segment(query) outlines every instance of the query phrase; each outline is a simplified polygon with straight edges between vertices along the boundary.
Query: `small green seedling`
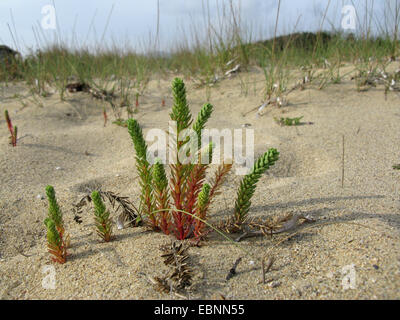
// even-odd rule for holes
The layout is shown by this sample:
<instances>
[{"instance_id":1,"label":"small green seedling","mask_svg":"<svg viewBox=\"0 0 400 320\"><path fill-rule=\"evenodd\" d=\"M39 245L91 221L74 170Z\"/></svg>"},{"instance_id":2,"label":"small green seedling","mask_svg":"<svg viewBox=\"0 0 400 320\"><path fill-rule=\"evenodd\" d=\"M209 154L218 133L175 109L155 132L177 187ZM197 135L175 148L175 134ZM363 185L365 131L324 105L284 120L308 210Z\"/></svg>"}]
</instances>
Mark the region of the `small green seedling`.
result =
<instances>
[{"instance_id":1,"label":"small green seedling","mask_svg":"<svg viewBox=\"0 0 400 320\"><path fill-rule=\"evenodd\" d=\"M67 247L61 235L57 230L55 223L51 218L47 218L43 221L47 229L47 244L49 253L52 255L51 259L55 262L61 263L62 264L66 262L67 252Z\"/></svg>"},{"instance_id":2,"label":"small green seedling","mask_svg":"<svg viewBox=\"0 0 400 320\"><path fill-rule=\"evenodd\" d=\"M293 118L274 118L277 123L281 126L297 126L301 124L301 122L300 122L303 117L302 115L301 117Z\"/></svg>"},{"instance_id":3,"label":"small green seedling","mask_svg":"<svg viewBox=\"0 0 400 320\"><path fill-rule=\"evenodd\" d=\"M270 149L261 157L257 161L254 165L252 171L244 177L240 184L237 195L237 199L235 203L234 218L235 225L239 226L245 221L251 205L251 199L254 194L256 187L257 183L261 177L261 175L278 161L279 157L279 152L275 149Z\"/></svg>"},{"instance_id":4,"label":"small green seedling","mask_svg":"<svg viewBox=\"0 0 400 320\"><path fill-rule=\"evenodd\" d=\"M49 184L46 188L46 193L48 200L49 205L48 214L48 218L49 218L54 221L56 227L58 232L60 233L61 237L64 235L64 226L62 213L60 208L57 202L54 187L50 185Z\"/></svg>"},{"instance_id":5,"label":"small green seedling","mask_svg":"<svg viewBox=\"0 0 400 320\"><path fill-rule=\"evenodd\" d=\"M94 190L92 193L92 198L94 206L95 223L97 230L98 235L106 242L111 241L112 237L112 222L110 218L110 212L106 208L99 192Z\"/></svg>"},{"instance_id":6,"label":"small green seedling","mask_svg":"<svg viewBox=\"0 0 400 320\"><path fill-rule=\"evenodd\" d=\"M51 259L55 262L61 263L62 264L66 262L67 253L68 241L64 241L64 235L65 231L62 214L57 202L54 189L52 186L48 185L46 188L46 193L48 200L49 204L48 217L43 221L47 229L47 245L49 253L52 255Z\"/></svg>"}]
</instances>

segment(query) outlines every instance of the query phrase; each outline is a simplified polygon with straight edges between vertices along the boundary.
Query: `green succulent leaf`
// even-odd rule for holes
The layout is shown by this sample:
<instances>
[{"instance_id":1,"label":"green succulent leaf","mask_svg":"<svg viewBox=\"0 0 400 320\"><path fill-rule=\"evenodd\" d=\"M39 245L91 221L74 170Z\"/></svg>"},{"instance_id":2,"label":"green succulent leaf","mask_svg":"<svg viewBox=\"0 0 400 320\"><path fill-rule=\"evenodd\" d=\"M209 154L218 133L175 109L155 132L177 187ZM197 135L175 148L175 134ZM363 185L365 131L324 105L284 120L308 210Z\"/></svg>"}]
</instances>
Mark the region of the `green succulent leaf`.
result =
<instances>
[{"instance_id":1,"label":"green succulent leaf","mask_svg":"<svg viewBox=\"0 0 400 320\"><path fill-rule=\"evenodd\" d=\"M151 168L150 164L147 159L147 145L143 136L142 130L138 123L135 119L128 119L127 122L128 127L128 131L132 139L134 146L136 154L136 166L140 179L139 183L141 187L141 201L144 205L144 214L149 215L153 210L154 203L153 202L152 187L151 189L152 181Z\"/></svg>"},{"instance_id":2,"label":"green succulent leaf","mask_svg":"<svg viewBox=\"0 0 400 320\"><path fill-rule=\"evenodd\" d=\"M63 226L63 222L62 213L56 199L56 196L55 191L53 186L49 185L47 186L46 187L46 194L48 199L49 205L49 216L53 221L55 223L56 227L61 227Z\"/></svg>"},{"instance_id":3,"label":"green succulent leaf","mask_svg":"<svg viewBox=\"0 0 400 320\"><path fill-rule=\"evenodd\" d=\"M159 191L161 191L165 190L168 186L168 182L165 171L164 165L157 159L153 166L152 171L153 181L156 187Z\"/></svg>"},{"instance_id":4,"label":"green succulent leaf","mask_svg":"<svg viewBox=\"0 0 400 320\"><path fill-rule=\"evenodd\" d=\"M112 229L112 222L110 218L110 212L106 210L106 207L103 201L99 192L94 190L91 195L92 200L94 205L95 220L95 224L97 229L97 232L104 241L110 241L111 237Z\"/></svg>"},{"instance_id":5,"label":"green succulent leaf","mask_svg":"<svg viewBox=\"0 0 400 320\"><path fill-rule=\"evenodd\" d=\"M198 138L199 148L201 145L201 132L204 128L213 111L213 107L211 104L207 103L203 105L203 106L199 113L197 118L193 126L193 129L196 133Z\"/></svg>"},{"instance_id":6,"label":"green succulent leaf","mask_svg":"<svg viewBox=\"0 0 400 320\"><path fill-rule=\"evenodd\" d=\"M186 92L185 85L182 79L176 77L172 85L172 90L174 102L170 116L172 120L177 122L177 132L178 136L181 131L188 128L192 121L191 113L190 112L186 98Z\"/></svg>"},{"instance_id":7,"label":"green succulent leaf","mask_svg":"<svg viewBox=\"0 0 400 320\"><path fill-rule=\"evenodd\" d=\"M206 207L209 201L209 196L211 188L209 184L205 183L202 188L201 192L199 193L198 200L198 206L200 210L201 211Z\"/></svg>"},{"instance_id":8,"label":"green succulent leaf","mask_svg":"<svg viewBox=\"0 0 400 320\"><path fill-rule=\"evenodd\" d=\"M46 225L47 231L47 239L49 244L54 246L59 247L61 244L61 238L56 228L56 226L55 222L49 217L44 220L44 224Z\"/></svg>"},{"instance_id":9,"label":"green succulent leaf","mask_svg":"<svg viewBox=\"0 0 400 320\"><path fill-rule=\"evenodd\" d=\"M255 163L251 172L245 176L242 180L237 194L237 198L235 202L235 219L237 224L241 224L245 219L250 208L251 204L251 199L254 194L256 187L256 185L260 178L262 174L279 159L279 152L275 149L271 149L262 156Z\"/></svg>"},{"instance_id":10,"label":"green succulent leaf","mask_svg":"<svg viewBox=\"0 0 400 320\"><path fill-rule=\"evenodd\" d=\"M95 211L95 215L98 217L102 217L104 214L106 210L106 208L104 203L102 200L100 193L97 191L93 191L91 197L94 205Z\"/></svg>"},{"instance_id":11,"label":"green succulent leaf","mask_svg":"<svg viewBox=\"0 0 400 320\"><path fill-rule=\"evenodd\" d=\"M127 121L128 131L132 139L136 153L137 157L142 160L146 160L147 152L147 145L143 136L143 134L142 130L137 121L138 120L132 119L128 119Z\"/></svg>"}]
</instances>

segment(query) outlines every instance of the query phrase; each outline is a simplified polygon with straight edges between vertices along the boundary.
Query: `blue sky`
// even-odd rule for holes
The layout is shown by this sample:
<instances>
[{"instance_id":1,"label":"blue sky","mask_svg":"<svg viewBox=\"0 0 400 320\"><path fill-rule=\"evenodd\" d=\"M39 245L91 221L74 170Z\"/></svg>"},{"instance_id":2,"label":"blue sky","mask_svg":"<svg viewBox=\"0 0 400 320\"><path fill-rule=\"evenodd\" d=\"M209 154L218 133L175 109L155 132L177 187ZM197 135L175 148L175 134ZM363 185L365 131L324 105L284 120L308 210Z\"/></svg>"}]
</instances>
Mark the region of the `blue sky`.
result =
<instances>
[{"instance_id":1,"label":"blue sky","mask_svg":"<svg viewBox=\"0 0 400 320\"><path fill-rule=\"evenodd\" d=\"M66 1L56 0L0 0L0 42L24 52L29 48L36 49L46 42L53 42L56 32L51 29L43 29L42 22L46 15L41 12L46 5L54 5L56 11L57 33L62 40L70 44L89 45L102 41L109 44L113 43L120 47L124 47L128 44L137 49L148 47L150 35L155 36L157 23L157 0L70 0ZM159 0L160 6L160 50L167 50L172 47L173 43L182 39L182 29L186 27L186 34L190 34L190 26L196 26L197 30L206 32L208 15L211 22L217 25L222 16L223 6L229 12L230 0ZM278 30L280 34L292 32L298 20L297 30L317 30L329 0L282 0L281 4L279 26ZM278 0L232 0L234 7L241 11L241 22L252 30L253 36L257 38L267 38L272 36L276 17ZM343 5L355 3L359 12L364 12L363 7L365 0L346 1L342 0L331 0L325 24L325 29L331 29L331 23L338 29L341 24L341 10ZM383 0L374 1L368 0L369 4L375 14L380 14ZM106 29L108 18L109 22Z\"/></svg>"}]
</instances>

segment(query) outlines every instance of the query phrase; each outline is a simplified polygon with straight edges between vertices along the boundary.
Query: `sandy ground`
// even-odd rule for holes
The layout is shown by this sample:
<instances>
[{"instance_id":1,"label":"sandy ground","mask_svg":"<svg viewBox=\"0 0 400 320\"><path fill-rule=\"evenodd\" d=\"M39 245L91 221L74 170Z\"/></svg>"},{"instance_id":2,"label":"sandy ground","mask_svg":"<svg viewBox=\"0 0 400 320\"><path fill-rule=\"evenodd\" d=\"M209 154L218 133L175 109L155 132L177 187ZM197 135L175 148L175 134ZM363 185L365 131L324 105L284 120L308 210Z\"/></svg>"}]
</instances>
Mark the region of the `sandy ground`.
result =
<instances>
[{"instance_id":1,"label":"sandy ground","mask_svg":"<svg viewBox=\"0 0 400 320\"><path fill-rule=\"evenodd\" d=\"M255 150L257 155L273 146L280 151L281 159L260 181L252 202L251 215L265 217L293 212L309 214L319 222L338 222L311 229L305 229L274 248L272 246L287 235L247 239L240 243L251 255L213 233L201 248L189 248L190 264L194 270L193 285L182 295L192 299L286 299L400 299L400 172L391 168L400 161L400 97L391 92L385 100L382 88L374 88L366 92L357 92L353 81L347 78L340 84L329 86L322 91L312 88L291 93L288 98L290 104L283 108L269 107L265 115L257 118L255 110L244 117L243 113L261 105L263 74L256 70L220 82L211 89L211 101L215 109L209 128L241 129L244 124L255 130ZM111 124L103 127L102 104L82 93L68 94L66 101L61 102L57 93L41 100L42 106L34 103L23 83L2 88L0 97L1 109L7 108L22 138L15 149L8 144L9 135L4 118L0 121L0 297L4 299L170 299L178 296L157 292L147 278L163 275L168 270L161 257L160 245L171 243L172 238L140 227L115 230L116 238L112 243L101 243L95 233L91 211L85 212L82 224L74 223L71 207L88 189L96 186L128 196L137 204L139 192L135 169L134 150L127 129ZM71 241L67 264L60 265L50 262L46 247L44 219L47 214L47 201L42 198L46 184L54 185ZM151 81L142 99L137 117L146 132L150 128L166 128L172 101L170 89L171 78ZM231 174L209 214L214 222L231 213L240 177ZM195 115L207 98L205 88L195 89L192 81L186 81L190 106ZM281 127L273 121L273 116L304 117L303 121L314 123L293 127ZM276 260L266 277L267 283L262 285L260 260L265 254L274 255ZM46 266L55 266L56 289L43 289L42 282L48 273ZM346 145L344 189L341 185L342 134ZM226 282L227 275L237 257L244 257L233 278ZM246 96L240 83L240 78L244 81L256 81L256 85L250 85ZM348 289L342 284L350 274L354 276L353 288ZM166 107L161 107L162 97L166 97Z\"/></svg>"}]
</instances>

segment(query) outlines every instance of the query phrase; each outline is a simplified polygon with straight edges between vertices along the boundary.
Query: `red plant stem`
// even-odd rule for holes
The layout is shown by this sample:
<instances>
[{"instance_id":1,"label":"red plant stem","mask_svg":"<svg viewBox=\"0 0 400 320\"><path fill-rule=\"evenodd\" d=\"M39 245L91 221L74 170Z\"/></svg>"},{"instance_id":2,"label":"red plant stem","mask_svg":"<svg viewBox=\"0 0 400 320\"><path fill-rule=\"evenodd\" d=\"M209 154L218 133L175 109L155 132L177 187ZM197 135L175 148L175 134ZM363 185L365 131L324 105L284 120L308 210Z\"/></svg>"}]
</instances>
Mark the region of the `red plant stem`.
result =
<instances>
[{"instance_id":1,"label":"red plant stem","mask_svg":"<svg viewBox=\"0 0 400 320\"><path fill-rule=\"evenodd\" d=\"M56 226L56 229L59 234L61 239L62 239L64 234L65 230L63 226Z\"/></svg>"},{"instance_id":2,"label":"red plant stem","mask_svg":"<svg viewBox=\"0 0 400 320\"><path fill-rule=\"evenodd\" d=\"M55 262L62 264L66 262L67 253L66 248L66 244L62 236L60 236L61 240L61 241L60 245L56 245L48 243L48 251L51 255L55 256L50 258Z\"/></svg>"},{"instance_id":3,"label":"red plant stem","mask_svg":"<svg viewBox=\"0 0 400 320\"><path fill-rule=\"evenodd\" d=\"M153 213L152 214L153 209L153 205L151 197L151 187L147 186L146 188L145 201L146 208L150 219L153 226L153 228L157 229L157 221ZM146 167L145 170L146 171L147 171Z\"/></svg>"},{"instance_id":4,"label":"red plant stem","mask_svg":"<svg viewBox=\"0 0 400 320\"><path fill-rule=\"evenodd\" d=\"M208 208L209 204L210 204L212 199L216 192L222 184L223 180L223 179L227 173L231 170L232 166L232 164L221 164L218 169L217 173L215 175L215 182L212 187L210 191L209 198L209 202L206 208Z\"/></svg>"},{"instance_id":5,"label":"red plant stem","mask_svg":"<svg viewBox=\"0 0 400 320\"><path fill-rule=\"evenodd\" d=\"M161 224L161 228L165 234L169 235L170 231L169 229L170 227L170 212L168 211L164 211L163 213L162 211ZM168 200L166 200L164 205L162 206L165 208L169 208Z\"/></svg>"},{"instance_id":6,"label":"red plant stem","mask_svg":"<svg viewBox=\"0 0 400 320\"><path fill-rule=\"evenodd\" d=\"M105 242L109 242L111 239L111 234L108 232L107 231L104 235L104 240ZM106 231L107 227L107 223L103 222L102 225L102 226Z\"/></svg>"},{"instance_id":7,"label":"red plant stem","mask_svg":"<svg viewBox=\"0 0 400 320\"><path fill-rule=\"evenodd\" d=\"M107 119L108 121L107 113L105 108L103 108L103 112L104 122L104 127L106 127Z\"/></svg>"},{"instance_id":8,"label":"red plant stem","mask_svg":"<svg viewBox=\"0 0 400 320\"><path fill-rule=\"evenodd\" d=\"M201 221L197 219L196 220L194 224L194 234L195 238L200 238L203 234L203 230L205 226L205 224ZM201 211L196 208L196 216L203 220L205 220L207 211L207 208L203 208Z\"/></svg>"},{"instance_id":9,"label":"red plant stem","mask_svg":"<svg viewBox=\"0 0 400 320\"><path fill-rule=\"evenodd\" d=\"M9 131L10 131L12 144L14 148L16 145L16 140L17 140L15 135L11 120L9 116L8 110L5 110L5 116Z\"/></svg>"},{"instance_id":10,"label":"red plant stem","mask_svg":"<svg viewBox=\"0 0 400 320\"><path fill-rule=\"evenodd\" d=\"M183 198L182 187L183 165L179 163L175 165L171 165L173 173L173 177L171 180L171 190L172 190L171 194L174 201L175 207L178 210L183 210L182 202ZM185 228L184 230L185 219L180 211L173 211L172 215L174 219L176 229L175 233L178 240L185 240Z\"/></svg>"},{"instance_id":11,"label":"red plant stem","mask_svg":"<svg viewBox=\"0 0 400 320\"><path fill-rule=\"evenodd\" d=\"M161 230L167 235L169 235L169 212L170 211L166 210L160 212L160 222L158 223ZM163 191L159 191L156 195L158 203L156 210L159 210L168 209L169 207L167 196Z\"/></svg>"},{"instance_id":12,"label":"red plant stem","mask_svg":"<svg viewBox=\"0 0 400 320\"><path fill-rule=\"evenodd\" d=\"M66 262L66 253L65 244L63 241L59 248L58 247L48 246L49 250L48 250L51 255L55 256L50 258L55 262L62 264Z\"/></svg>"},{"instance_id":13,"label":"red plant stem","mask_svg":"<svg viewBox=\"0 0 400 320\"><path fill-rule=\"evenodd\" d=\"M7 110L5 112L5 116L9 131L10 131L11 135L13 135L13 128L11 120L9 116L9 114Z\"/></svg>"},{"instance_id":14,"label":"red plant stem","mask_svg":"<svg viewBox=\"0 0 400 320\"><path fill-rule=\"evenodd\" d=\"M162 107L165 107L165 99L162 99Z\"/></svg>"},{"instance_id":15,"label":"red plant stem","mask_svg":"<svg viewBox=\"0 0 400 320\"><path fill-rule=\"evenodd\" d=\"M167 217L168 217L168 211L165 211L161 213L161 218L160 227L164 234L169 235L170 231L169 230L169 225Z\"/></svg>"},{"instance_id":16,"label":"red plant stem","mask_svg":"<svg viewBox=\"0 0 400 320\"><path fill-rule=\"evenodd\" d=\"M188 189L186 202L185 211L191 214L195 214L193 209L197 199L199 193L203 185L205 177L206 165L196 164L193 169L188 183ZM193 216L187 217L189 226L193 224Z\"/></svg>"},{"instance_id":17,"label":"red plant stem","mask_svg":"<svg viewBox=\"0 0 400 320\"><path fill-rule=\"evenodd\" d=\"M149 216L153 223L154 221L154 216L152 213L153 206L151 194L152 190L150 184L149 186L148 182L142 185L141 183L141 187L145 189L144 199L143 200L145 207L145 213ZM150 174L150 168L146 163L142 163L140 167L140 171L143 176L148 177Z\"/></svg>"},{"instance_id":18,"label":"red plant stem","mask_svg":"<svg viewBox=\"0 0 400 320\"><path fill-rule=\"evenodd\" d=\"M139 102L138 95L136 95L136 97L135 106L138 107L139 106Z\"/></svg>"},{"instance_id":19,"label":"red plant stem","mask_svg":"<svg viewBox=\"0 0 400 320\"><path fill-rule=\"evenodd\" d=\"M218 168L217 172L215 174L215 178L214 183L210 191L209 197L209 201L208 202L201 212L196 212L196 215L203 220L205 220L207 213L209 207L212 201L213 197L221 186L225 176L231 170L232 166L232 164L221 164ZM201 221L196 219L194 223L194 233L197 238L201 235L201 232L204 227L204 223Z\"/></svg>"}]
</instances>

